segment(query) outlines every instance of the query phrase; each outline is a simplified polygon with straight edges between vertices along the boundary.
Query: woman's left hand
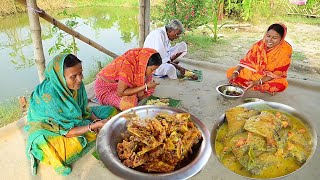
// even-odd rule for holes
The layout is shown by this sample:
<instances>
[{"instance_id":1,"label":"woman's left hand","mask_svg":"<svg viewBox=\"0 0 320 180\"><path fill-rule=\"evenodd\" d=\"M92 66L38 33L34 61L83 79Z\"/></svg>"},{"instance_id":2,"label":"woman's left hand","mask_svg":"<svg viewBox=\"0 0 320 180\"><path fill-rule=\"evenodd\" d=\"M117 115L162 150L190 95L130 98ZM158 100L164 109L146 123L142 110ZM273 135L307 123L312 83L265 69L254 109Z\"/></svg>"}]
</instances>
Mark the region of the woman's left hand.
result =
<instances>
[{"instance_id":1,"label":"woman's left hand","mask_svg":"<svg viewBox=\"0 0 320 180\"><path fill-rule=\"evenodd\" d=\"M161 83L156 83L156 82L152 80L153 81L148 82L147 85L148 88L154 88Z\"/></svg>"},{"instance_id":2,"label":"woman's left hand","mask_svg":"<svg viewBox=\"0 0 320 180\"><path fill-rule=\"evenodd\" d=\"M252 88L253 87L259 84L259 81L250 81L245 84L249 85L244 89L245 91Z\"/></svg>"},{"instance_id":3,"label":"woman's left hand","mask_svg":"<svg viewBox=\"0 0 320 180\"><path fill-rule=\"evenodd\" d=\"M139 100L143 99L145 96L145 92L144 91L140 91L140 93L139 91L137 95Z\"/></svg>"}]
</instances>

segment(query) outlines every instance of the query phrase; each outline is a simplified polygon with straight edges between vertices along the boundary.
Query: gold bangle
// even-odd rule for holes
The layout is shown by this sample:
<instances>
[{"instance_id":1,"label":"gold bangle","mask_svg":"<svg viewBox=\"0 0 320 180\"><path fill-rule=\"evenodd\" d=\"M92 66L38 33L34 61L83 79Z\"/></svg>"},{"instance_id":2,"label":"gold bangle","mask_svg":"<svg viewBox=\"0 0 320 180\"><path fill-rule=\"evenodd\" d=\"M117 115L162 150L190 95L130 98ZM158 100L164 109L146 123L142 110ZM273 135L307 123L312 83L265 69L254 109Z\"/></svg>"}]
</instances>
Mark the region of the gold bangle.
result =
<instances>
[{"instance_id":1,"label":"gold bangle","mask_svg":"<svg viewBox=\"0 0 320 180\"><path fill-rule=\"evenodd\" d=\"M145 90L147 93L148 90L147 83L145 83Z\"/></svg>"},{"instance_id":2,"label":"gold bangle","mask_svg":"<svg viewBox=\"0 0 320 180\"><path fill-rule=\"evenodd\" d=\"M91 123L94 123L102 120L100 119L96 119Z\"/></svg>"},{"instance_id":3,"label":"gold bangle","mask_svg":"<svg viewBox=\"0 0 320 180\"><path fill-rule=\"evenodd\" d=\"M90 122L88 125L88 128L89 132L95 132L91 129L91 125L94 123Z\"/></svg>"}]
</instances>

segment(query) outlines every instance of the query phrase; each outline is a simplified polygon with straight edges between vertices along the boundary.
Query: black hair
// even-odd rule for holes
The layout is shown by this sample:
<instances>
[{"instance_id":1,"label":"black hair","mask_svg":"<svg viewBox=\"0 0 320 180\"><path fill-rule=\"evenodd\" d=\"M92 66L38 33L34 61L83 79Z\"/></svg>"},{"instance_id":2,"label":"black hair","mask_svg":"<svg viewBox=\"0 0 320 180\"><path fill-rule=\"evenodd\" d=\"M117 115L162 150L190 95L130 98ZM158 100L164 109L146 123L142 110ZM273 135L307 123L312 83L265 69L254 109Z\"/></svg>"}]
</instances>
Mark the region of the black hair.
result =
<instances>
[{"instance_id":1,"label":"black hair","mask_svg":"<svg viewBox=\"0 0 320 180\"><path fill-rule=\"evenodd\" d=\"M281 37L282 40L284 34L284 30L285 31L283 26L279 24L273 24L268 28L267 32L272 29L273 30L275 30Z\"/></svg>"},{"instance_id":2,"label":"black hair","mask_svg":"<svg viewBox=\"0 0 320 180\"><path fill-rule=\"evenodd\" d=\"M64 62L64 69L68 69L66 68L72 67L80 63L81 63L81 59L80 61L76 56L72 54L69 54L65 57Z\"/></svg>"},{"instance_id":3,"label":"black hair","mask_svg":"<svg viewBox=\"0 0 320 180\"><path fill-rule=\"evenodd\" d=\"M156 66L160 66L162 63L162 59L159 53L155 53L153 54L152 54L148 61L147 66L151 66L155 65Z\"/></svg>"}]
</instances>

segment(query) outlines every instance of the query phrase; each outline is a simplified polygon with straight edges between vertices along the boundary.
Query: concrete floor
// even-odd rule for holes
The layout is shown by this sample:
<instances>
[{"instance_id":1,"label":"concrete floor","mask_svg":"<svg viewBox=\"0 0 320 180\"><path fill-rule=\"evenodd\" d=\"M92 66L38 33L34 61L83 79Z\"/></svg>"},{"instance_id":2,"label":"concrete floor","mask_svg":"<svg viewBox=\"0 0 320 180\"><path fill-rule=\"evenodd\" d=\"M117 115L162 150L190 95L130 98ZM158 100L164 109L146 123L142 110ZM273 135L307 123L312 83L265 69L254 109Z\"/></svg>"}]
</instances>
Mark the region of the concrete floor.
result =
<instances>
[{"instance_id":1,"label":"concrete floor","mask_svg":"<svg viewBox=\"0 0 320 180\"><path fill-rule=\"evenodd\" d=\"M257 92L249 91L241 98L234 100L226 100L216 92L215 87L220 84L226 83L225 71L227 67L220 66L208 63L182 59L182 65L191 69L201 69L203 72L203 82L197 82L162 79L155 79L161 84L156 88L155 96L170 97L182 100L182 104L181 108L188 111L202 121L207 127L211 131L214 124L219 117L223 114L226 109L242 104L244 99L248 97L257 97L267 101L272 101L282 103L290 106L296 109L312 122L318 133L320 126L320 79L313 80L302 76L289 73L289 87L285 92L279 93L274 96ZM0 148L1 179L121 179L111 173L101 162L96 160L90 153L86 155L78 161L72 165L73 171L69 176L65 177L57 175L51 167L40 164L37 177L30 174L30 166L25 154L25 144L26 138L23 129L25 118L18 121L0 129ZM221 180L246 179L235 174L226 169L212 154L209 160L201 172L191 178L200 180L207 179ZM319 169L320 165L319 147L310 161L301 169L297 172L283 179L293 180L304 179L308 180L320 178L320 173ZM89 97L93 97L92 85L87 87ZM319 143L319 137L317 142Z\"/></svg>"}]
</instances>

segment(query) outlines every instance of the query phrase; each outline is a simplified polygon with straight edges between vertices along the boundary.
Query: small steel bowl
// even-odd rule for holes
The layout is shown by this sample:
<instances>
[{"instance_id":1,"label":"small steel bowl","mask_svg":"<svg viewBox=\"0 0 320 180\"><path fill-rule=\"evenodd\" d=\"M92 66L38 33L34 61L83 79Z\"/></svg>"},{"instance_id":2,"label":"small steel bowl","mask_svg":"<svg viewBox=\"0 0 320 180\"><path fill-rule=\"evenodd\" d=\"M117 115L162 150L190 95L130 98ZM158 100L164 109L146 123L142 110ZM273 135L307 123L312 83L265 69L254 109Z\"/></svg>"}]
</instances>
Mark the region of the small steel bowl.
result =
<instances>
[{"instance_id":1,"label":"small steel bowl","mask_svg":"<svg viewBox=\"0 0 320 180\"><path fill-rule=\"evenodd\" d=\"M271 178L269 179L280 179L291 175L304 168L309 162L315 153L317 145L317 133L315 127L315 125L308 119L300 113L295 109L287 105L275 102L270 102L262 100L259 100L261 101L246 103L238 106L244 107L250 109L256 109L258 110L262 108L260 107L266 106L266 105L274 109L276 109L280 111L285 112L297 118L302 121L302 122L308 130L309 131L312 138L312 150L310 155L307 160L301 167L290 173L282 176ZM216 140L215 142L218 132L218 130L223 123L226 122L226 116L227 115L223 114L214 125L212 130L211 133L211 145L214 156L219 162L222 166L226 168L231 172L245 178L252 179L260 179L258 178L254 178L241 175L234 172L228 168L224 166L222 162L218 159L217 154L215 147L216 145Z\"/></svg>"},{"instance_id":2,"label":"small steel bowl","mask_svg":"<svg viewBox=\"0 0 320 180\"><path fill-rule=\"evenodd\" d=\"M217 92L224 97L230 99L238 98L243 96L244 94L244 90L239 87L233 86L234 85L223 84L225 85L220 85L216 87ZM234 96L232 95L228 95L227 92L235 92L241 94L239 95Z\"/></svg>"},{"instance_id":3,"label":"small steel bowl","mask_svg":"<svg viewBox=\"0 0 320 180\"><path fill-rule=\"evenodd\" d=\"M194 123L202 134L202 141L199 142L193 150L193 154L187 159L189 159L185 166L168 173L154 173L142 172L128 167L123 164L118 157L116 149L118 143L122 142L122 138L121 134L126 130L126 123L127 121L124 116L128 114L136 113L141 119L149 118L153 117L160 112L165 112L170 114L179 113L186 113L185 111L178 109L166 106L145 105L132 108L122 112L113 117L107 122L99 133L97 138L96 145L97 151L100 158L103 163L111 172L120 177L124 179L150 179L154 180L159 179L187 179L198 173L202 169L209 159L211 152L210 137L210 133L203 123L198 119L194 116L190 114L192 122Z\"/></svg>"}]
</instances>

